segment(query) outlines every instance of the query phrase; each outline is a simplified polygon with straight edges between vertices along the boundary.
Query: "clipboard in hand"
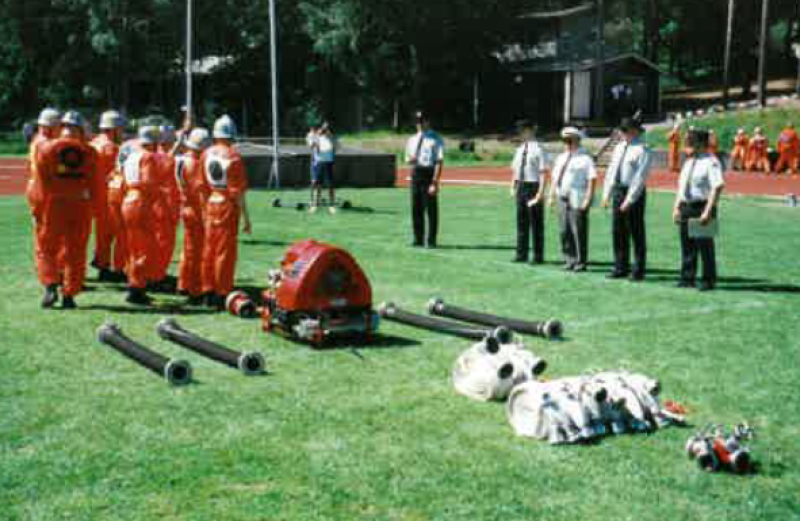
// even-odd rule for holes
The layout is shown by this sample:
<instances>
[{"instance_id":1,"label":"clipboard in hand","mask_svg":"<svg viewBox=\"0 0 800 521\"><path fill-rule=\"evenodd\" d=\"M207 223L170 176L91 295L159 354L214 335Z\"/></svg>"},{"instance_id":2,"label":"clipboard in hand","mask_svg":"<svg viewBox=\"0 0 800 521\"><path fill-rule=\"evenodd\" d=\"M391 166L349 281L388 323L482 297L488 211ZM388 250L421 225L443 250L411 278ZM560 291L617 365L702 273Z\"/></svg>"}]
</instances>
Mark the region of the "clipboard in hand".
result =
<instances>
[{"instance_id":1,"label":"clipboard in hand","mask_svg":"<svg viewBox=\"0 0 800 521\"><path fill-rule=\"evenodd\" d=\"M694 239L698 239L715 238L719 232L719 227L718 220L715 218L710 220L707 225L702 225L699 218L693 218L688 220L688 237Z\"/></svg>"}]
</instances>

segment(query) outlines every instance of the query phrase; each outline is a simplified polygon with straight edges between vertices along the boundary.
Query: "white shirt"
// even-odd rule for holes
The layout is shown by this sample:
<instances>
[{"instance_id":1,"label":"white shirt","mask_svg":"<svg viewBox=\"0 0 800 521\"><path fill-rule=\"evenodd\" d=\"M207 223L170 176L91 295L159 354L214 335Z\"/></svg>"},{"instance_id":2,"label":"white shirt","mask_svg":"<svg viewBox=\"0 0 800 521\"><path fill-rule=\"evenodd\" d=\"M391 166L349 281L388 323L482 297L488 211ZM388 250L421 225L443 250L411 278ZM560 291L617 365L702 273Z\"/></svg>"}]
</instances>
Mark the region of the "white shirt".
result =
<instances>
[{"instance_id":1,"label":"white shirt","mask_svg":"<svg viewBox=\"0 0 800 521\"><path fill-rule=\"evenodd\" d=\"M564 152L558 156L553 167L551 193L555 193L559 198L568 199L571 207L577 208L582 206L591 181L597 178L595 163L591 156L581 149L571 152Z\"/></svg>"},{"instance_id":2,"label":"white shirt","mask_svg":"<svg viewBox=\"0 0 800 521\"><path fill-rule=\"evenodd\" d=\"M435 131L429 130L422 133L418 133L410 138L407 143L406 150L406 163L416 158L416 165L425 168L431 168L444 161L444 143L441 137ZM420 139L422 141L420 146Z\"/></svg>"},{"instance_id":3,"label":"white shirt","mask_svg":"<svg viewBox=\"0 0 800 521\"><path fill-rule=\"evenodd\" d=\"M514 180L520 181L520 174L523 174L522 182L531 182L536 183L541 182L542 178L543 172L549 168L549 156L540 146L538 142L534 141L529 141L520 146L517 150L511 164ZM524 166L522 165L523 157L525 158L525 162Z\"/></svg>"},{"instance_id":4,"label":"white shirt","mask_svg":"<svg viewBox=\"0 0 800 521\"><path fill-rule=\"evenodd\" d=\"M332 136L323 134L317 137L318 157L318 162L323 162L330 163L335 161L336 144L335 140Z\"/></svg>"},{"instance_id":5,"label":"white shirt","mask_svg":"<svg viewBox=\"0 0 800 521\"><path fill-rule=\"evenodd\" d=\"M307 134L306 138L306 142L312 153L312 162L319 162L319 157L318 134L312 131Z\"/></svg>"},{"instance_id":6,"label":"white shirt","mask_svg":"<svg viewBox=\"0 0 800 521\"><path fill-rule=\"evenodd\" d=\"M719 160L714 154L704 153L687 160L684 164L679 178L678 195L680 202L694 202L705 201L709 199L713 190L724 185L723 169Z\"/></svg>"},{"instance_id":7,"label":"white shirt","mask_svg":"<svg viewBox=\"0 0 800 521\"><path fill-rule=\"evenodd\" d=\"M625 201L631 204L636 202L644 191L650 173L651 153L642 140L637 139L630 143L624 141L617 144L613 152L611 161L605 175L604 190L604 199L608 199L617 180L621 186L630 188Z\"/></svg>"}]
</instances>

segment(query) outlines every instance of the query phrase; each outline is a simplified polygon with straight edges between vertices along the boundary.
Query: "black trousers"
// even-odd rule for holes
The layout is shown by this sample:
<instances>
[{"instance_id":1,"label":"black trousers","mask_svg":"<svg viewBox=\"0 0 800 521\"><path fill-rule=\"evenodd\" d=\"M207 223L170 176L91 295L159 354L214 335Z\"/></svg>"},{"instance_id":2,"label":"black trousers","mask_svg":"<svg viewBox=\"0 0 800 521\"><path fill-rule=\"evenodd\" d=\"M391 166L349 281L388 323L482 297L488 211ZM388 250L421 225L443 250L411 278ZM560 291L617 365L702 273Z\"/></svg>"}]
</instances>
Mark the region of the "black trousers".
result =
<instances>
[{"instance_id":1,"label":"black trousers","mask_svg":"<svg viewBox=\"0 0 800 521\"><path fill-rule=\"evenodd\" d=\"M425 236L425 217L427 213L428 227L427 245L435 246L437 241L438 225L438 195L430 195L429 190L435 172L435 168L424 168L416 167L412 173L411 192L412 220L415 245L423 245Z\"/></svg>"},{"instance_id":2,"label":"black trousers","mask_svg":"<svg viewBox=\"0 0 800 521\"><path fill-rule=\"evenodd\" d=\"M566 266L581 269L586 268L588 261L588 234L589 230L588 211L583 211L577 208L571 207L568 200L559 198L559 220L562 251Z\"/></svg>"},{"instance_id":3,"label":"black trousers","mask_svg":"<svg viewBox=\"0 0 800 521\"><path fill-rule=\"evenodd\" d=\"M533 260L538 263L543 262L544 240L544 206L542 201L533 207L528 207L528 202L535 197L539 189L539 183L520 183L517 188L516 200L517 220L517 258L527 259L529 252L531 238L532 236Z\"/></svg>"},{"instance_id":4,"label":"black trousers","mask_svg":"<svg viewBox=\"0 0 800 521\"><path fill-rule=\"evenodd\" d=\"M644 277L646 269L646 257L647 253L645 220L646 200L646 192L642 193L638 200L630 206L627 212L621 212L620 208L628 195L628 187L617 187L612 194L612 231L615 272L627 274L631 272L630 259L630 249L632 241L634 254L634 262L632 274L635 277Z\"/></svg>"},{"instance_id":5,"label":"black trousers","mask_svg":"<svg viewBox=\"0 0 800 521\"><path fill-rule=\"evenodd\" d=\"M693 218L700 218L706 206L706 201L684 203L680 204L680 236L682 261L681 266L681 280L690 283L694 282L696 277L698 253L703 263L702 281L713 285L717 282L717 276L714 238L708 238L698 239L689 237L688 228L688 219ZM712 211L712 217L716 218L717 211L715 207Z\"/></svg>"}]
</instances>

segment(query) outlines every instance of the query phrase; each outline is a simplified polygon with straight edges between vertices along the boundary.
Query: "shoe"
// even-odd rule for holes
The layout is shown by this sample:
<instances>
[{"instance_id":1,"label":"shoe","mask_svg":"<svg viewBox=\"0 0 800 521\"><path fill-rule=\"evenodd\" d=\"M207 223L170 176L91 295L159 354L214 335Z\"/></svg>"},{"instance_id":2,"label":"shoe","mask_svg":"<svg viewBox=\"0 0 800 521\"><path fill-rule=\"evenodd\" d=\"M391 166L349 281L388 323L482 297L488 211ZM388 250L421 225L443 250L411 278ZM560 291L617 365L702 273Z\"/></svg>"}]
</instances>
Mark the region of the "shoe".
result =
<instances>
[{"instance_id":1,"label":"shoe","mask_svg":"<svg viewBox=\"0 0 800 521\"><path fill-rule=\"evenodd\" d=\"M136 305L142 305L144 306L152 304L152 298L147 295L144 290L136 288L130 288L128 294L126 298L126 302Z\"/></svg>"},{"instance_id":2,"label":"shoe","mask_svg":"<svg viewBox=\"0 0 800 521\"><path fill-rule=\"evenodd\" d=\"M630 278L629 276L629 281L635 283L644 281L646 275L642 274L631 274Z\"/></svg>"},{"instance_id":3,"label":"shoe","mask_svg":"<svg viewBox=\"0 0 800 521\"><path fill-rule=\"evenodd\" d=\"M64 296L62 302L62 309L69 310L76 309L77 305L74 300L75 299L71 296Z\"/></svg>"},{"instance_id":4,"label":"shoe","mask_svg":"<svg viewBox=\"0 0 800 521\"><path fill-rule=\"evenodd\" d=\"M332 214L332 215L337 213L337 208L334 206L329 206L328 209L329 213Z\"/></svg>"},{"instance_id":5,"label":"shoe","mask_svg":"<svg viewBox=\"0 0 800 521\"><path fill-rule=\"evenodd\" d=\"M513 264L514 263L522 263L527 262L527 258L519 256L517 256L512 259Z\"/></svg>"},{"instance_id":6,"label":"shoe","mask_svg":"<svg viewBox=\"0 0 800 521\"><path fill-rule=\"evenodd\" d=\"M586 272L587 270L587 266L585 265L576 265L573 267L573 271L576 272Z\"/></svg>"},{"instance_id":7,"label":"shoe","mask_svg":"<svg viewBox=\"0 0 800 521\"><path fill-rule=\"evenodd\" d=\"M123 271L112 271L112 282L118 282L116 283L124 282L122 283L127 282L127 277Z\"/></svg>"},{"instance_id":8,"label":"shoe","mask_svg":"<svg viewBox=\"0 0 800 521\"><path fill-rule=\"evenodd\" d=\"M621 271L613 271L606 275L607 280L608 279L620 279L624 278L628 276L628 273Z\"/></svg>"},{"instance_id":9,"label":"shoe","mask_svg":"<svg viewBox=\"0 0 800 521\"><path fill-rule=\"evenodd\" d=\"M563 268L564 271L573 271L575 267L573 264L565 264Z\"/></svg>"},{"instance_id":10,"label":"shoe","mask_svg":"<svg viewBox=\"0 0 800 521\"><path fill-rule=\"evenodd\" d=\"M115 282L115 277L113 272L107 268L99 268L98 281L101 282Z\"/></svg>"},{"instance_id":11,"label":"shoe","mask_svg":"<svg viewBox=\"0 0 800 521\"><path fill-rule=\"evenodd\" d=\"M47 309L51 308L57 303L59 298L58 291L58 285L54 284L48 285L45 290L45 293L41 302L41 307Z\"/></svg>"},{"instance_id":12,"label":"shoe","mask_svg":"<svg viewBox=\"0 0 800 521\"><path fill-rule=\"evenodd\" d=\"M313 205L309 208L309 212L310 214L314 214L318 211L318 207Z\"/></svg>"},{"instance_id":13,"label":"shoe","mask_svg":"<svg viewBox=\"0 0 800 521\"><path fill-rule=\"evenodd\" d=\"M186 304L190 306L199 306L203 305L204 301L204 296L202 295L199 295L195 296L189 296L187 299Z\"/></svg>"},{"instance_id":14,"label":"shoe","mask_svg":"<svg viewBox=\"0 0 800 521\"><path fill-rule=\"evenodd\" d=\"M544 260L540 258L538 258L533 260L529 263L532 265L540 265L544 263Z\"/></svg>"},{"instance_id":15,"label":"shoe","mask_svg":"<svg viewBox=\"0 0 800 521\"><path fill-rule=\"evenodd\" d=\"M206 307L214 309L220 310L224 309L225 305L225 297L220 296L213 293L208 293L210 294L206 294L204 299Z\"/></svg>"},{"instance_id":16,"label":"shoe","mask_svg":"<svg viewBox=\"0 0 800 521\"><path fill-rule=\"evenodd\" d=\"M435 249L437 248L437 244L434 242L430 243L428 243L426 247L428 248L426 249Z\"/></svg>"},{"instance_id":17,"label":"shoe","mask_svg":"<svg viewBox=\"0 0 800 521\"><path fill-rule=\"evenodd\" d=\"M420 242L416 242L416 241L412 243L411 246L417 248L423 247L423 244Z\"/></svg>"},{"instance_id":18,"label":"shoe","mask_svg":"<svg viewBox=\"0 0 800 521\"><path fill-rule=\"evenodd\" d=\"M698 290L702 292L710 291L714 289L715 286L714 283L706 281L701 281L699 285L698 286Z\"/></svg>"},{"instance_id":19,"label":"shoe","mask_svg":"<svg viewBox=\"0 0 800 521\"><path fill-rule=\"evenodd\" d=\"M681 288L693 288L696 286L695 285L694 281L684 280L680 280L676 285L676 287Z\"/></svg>"}]
</instances>

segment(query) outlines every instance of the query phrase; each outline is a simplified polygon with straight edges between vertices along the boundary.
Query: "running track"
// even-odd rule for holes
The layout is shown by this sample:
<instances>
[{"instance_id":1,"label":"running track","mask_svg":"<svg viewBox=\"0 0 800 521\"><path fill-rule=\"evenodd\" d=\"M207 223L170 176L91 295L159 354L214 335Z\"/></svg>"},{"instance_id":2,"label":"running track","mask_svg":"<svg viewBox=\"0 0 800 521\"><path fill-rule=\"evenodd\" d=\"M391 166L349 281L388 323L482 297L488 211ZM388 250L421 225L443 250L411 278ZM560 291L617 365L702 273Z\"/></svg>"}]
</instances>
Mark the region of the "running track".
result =
<instances>
[{"instance_id":1,"label":"running track","mask_svg":"<svg viewBox=\"0 0 800 521\"><path fill-rule=\"evenodd\" d=\"M784 196L791 193L800 194L800 177L784 175L780 176L735 172L728 172L726 176L726 188L724 192L745 195L761 195ZM507 186L510 174L507 168L445 168L443 179L444 185L491 186ZM19 195L23 193L28 175L26 159L2 158L0 162L0 195ZM658 171L653 173L648 183L649 188L675 190L677 175L663 171ZM408 169L399 169L397 180L398 186L407 186L409 173Z\"/></svg>"}]
</instances>

